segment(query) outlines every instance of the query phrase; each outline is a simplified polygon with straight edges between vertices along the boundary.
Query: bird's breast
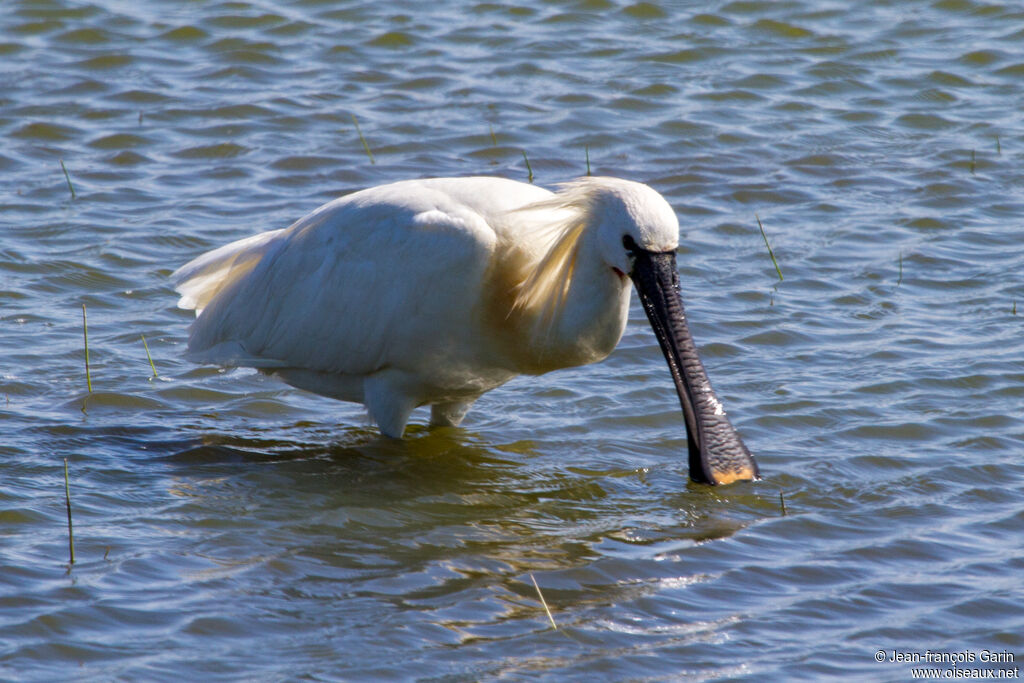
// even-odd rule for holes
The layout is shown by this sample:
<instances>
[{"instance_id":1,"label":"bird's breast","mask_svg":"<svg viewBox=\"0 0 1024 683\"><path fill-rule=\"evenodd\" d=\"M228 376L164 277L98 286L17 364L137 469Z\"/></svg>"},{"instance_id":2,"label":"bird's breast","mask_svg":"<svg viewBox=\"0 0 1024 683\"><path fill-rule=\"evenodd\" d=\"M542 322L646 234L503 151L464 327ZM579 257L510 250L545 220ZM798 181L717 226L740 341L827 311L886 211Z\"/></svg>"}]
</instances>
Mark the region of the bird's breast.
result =
<instances>
[{"instance_id":1,"label":"bird's breast","mask_svg":"<svg viewBox=\"0 0 1024 683\"><path fill-rule=\"evenodd\" d=\"M482 331L495 355L495 361L514 372L522 374L541 374L557 369L588 364L602 360L614 350L624 331L628 313L629 287L610 269L602 270L602 279L586 278L579 271L568 285L559 301L541 302L547 304L525 307L516 305L517 288L523 280L523 266L511 258L492 264L485 279L479 314Z\"/></svg>"}]
</instances>

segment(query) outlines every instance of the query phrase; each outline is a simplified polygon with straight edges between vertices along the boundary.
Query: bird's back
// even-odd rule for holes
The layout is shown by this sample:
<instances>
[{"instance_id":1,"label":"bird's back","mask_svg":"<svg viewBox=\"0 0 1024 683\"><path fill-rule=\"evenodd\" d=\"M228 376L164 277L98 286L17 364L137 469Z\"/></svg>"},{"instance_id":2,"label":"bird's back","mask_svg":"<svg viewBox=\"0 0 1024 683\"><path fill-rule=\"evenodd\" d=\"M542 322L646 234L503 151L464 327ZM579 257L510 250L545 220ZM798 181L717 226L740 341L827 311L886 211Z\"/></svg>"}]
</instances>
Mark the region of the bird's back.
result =
<instances>
[{"instance_id":1,"label":"bird's back","mask_svg":"<svg viewBox=\"0 0 1024 683\"><path fill-rule=\"evenodd\" d=\"M509 230L509 211L551 195L541 188L499 178L447 178L398 182L354 193L324 205L288 228L241 240L200 257L175 273L182 306L199 311L189 339L190 357L201 362L269 368L303 368L319 372L362 376L405 360L423 367L430 354L467 355L466 345L483 278L503 230Z\"/></svg>"}]
</instances>

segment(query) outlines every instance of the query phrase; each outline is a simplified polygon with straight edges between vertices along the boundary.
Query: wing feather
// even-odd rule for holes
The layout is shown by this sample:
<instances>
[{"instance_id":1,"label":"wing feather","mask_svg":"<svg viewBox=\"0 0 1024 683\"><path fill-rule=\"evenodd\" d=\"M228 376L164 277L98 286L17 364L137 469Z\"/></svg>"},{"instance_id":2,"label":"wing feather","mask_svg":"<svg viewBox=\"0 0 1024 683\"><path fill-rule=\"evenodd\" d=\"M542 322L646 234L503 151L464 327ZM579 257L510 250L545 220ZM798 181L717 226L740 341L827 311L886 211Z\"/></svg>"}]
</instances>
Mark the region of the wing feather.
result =
<instances>
[{"instance_id":1,"label":"wing feather","mask_svg":"<svg viewBox=\"0 0 1024 683\"><path fill-rule=\"evenodd\" d=\"M323 372L360 375L405 362L420 363L432 353L439 353L472 324L478 293L496 243L495 231L482 214L430 181L411 181L359 192L327 204L286 230L259 235L210 253L183 268L182 298L202 311L192 328L189 344L190 357L203 362L271 368L303 368ZM209 281L226 270L229 276L216 288ZM235 277L235 263L246 265Z\"/></svg>"}]
</instances>

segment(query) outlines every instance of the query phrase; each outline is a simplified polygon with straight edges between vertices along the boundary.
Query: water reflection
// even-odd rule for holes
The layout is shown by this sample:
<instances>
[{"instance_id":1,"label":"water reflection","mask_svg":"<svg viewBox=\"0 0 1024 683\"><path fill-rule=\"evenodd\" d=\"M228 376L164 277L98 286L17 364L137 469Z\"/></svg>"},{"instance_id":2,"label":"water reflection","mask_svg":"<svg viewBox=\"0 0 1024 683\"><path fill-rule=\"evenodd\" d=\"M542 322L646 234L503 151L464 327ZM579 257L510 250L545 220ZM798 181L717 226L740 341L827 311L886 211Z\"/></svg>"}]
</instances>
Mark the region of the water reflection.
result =
<instances>
[{"instance_id":1,"label":"water reflection","mask_svg":"<svg viewBox=\"0 0 1024 683\"><path fill-rule=\"evenodd\" d=\"M499 637L503 624L537 616L538 603L528 575L535 572L553 609L574 611L629 602L657 592L666 580L678 588L702 578L653 569L646 557L670 559L687 547L731 536L768 511L754 485L727 495L705 486L667 501L647 493L624 505L620 488L647 489L639 474L623 472L580 475L554 466L527 443L493 444L464 430L414 428L406 440L385 439L369 429L349 429L333 443L300 445L280 440L214 435L164 458L174 474L168 492L188 500L175 513L202 537L197 550L215 565L189 576L198 581L258 568L270 584L287 583L290 594L308 599L338 599L342 595L387 600L457 634L456 642Z\"/></svg>"}]
</instances>

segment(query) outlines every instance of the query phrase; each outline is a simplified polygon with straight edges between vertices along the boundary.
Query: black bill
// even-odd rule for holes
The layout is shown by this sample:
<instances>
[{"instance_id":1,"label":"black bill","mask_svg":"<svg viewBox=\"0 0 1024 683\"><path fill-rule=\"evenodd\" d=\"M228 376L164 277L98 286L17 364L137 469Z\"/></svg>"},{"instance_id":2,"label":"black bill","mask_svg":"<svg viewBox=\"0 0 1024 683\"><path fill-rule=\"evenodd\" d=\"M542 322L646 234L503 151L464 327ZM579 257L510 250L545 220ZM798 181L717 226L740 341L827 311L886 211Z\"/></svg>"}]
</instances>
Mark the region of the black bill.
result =
<instances>
[{"instance_id":1,"label":"black bill","mask_svg":"<svg viewBox=\"0 0 1024 683\"><path fill-rule=\"evenodd\" d=\"M637 249L633 251L636 258L631 276L645 311L661 347L673 377L684 415L688 437L690 478L696 481L715 485L759 478L759 471L753 457L732 425L713 390L688 328L680 292L674 251L658 253Z\"/></svg>"}]
</instances>

